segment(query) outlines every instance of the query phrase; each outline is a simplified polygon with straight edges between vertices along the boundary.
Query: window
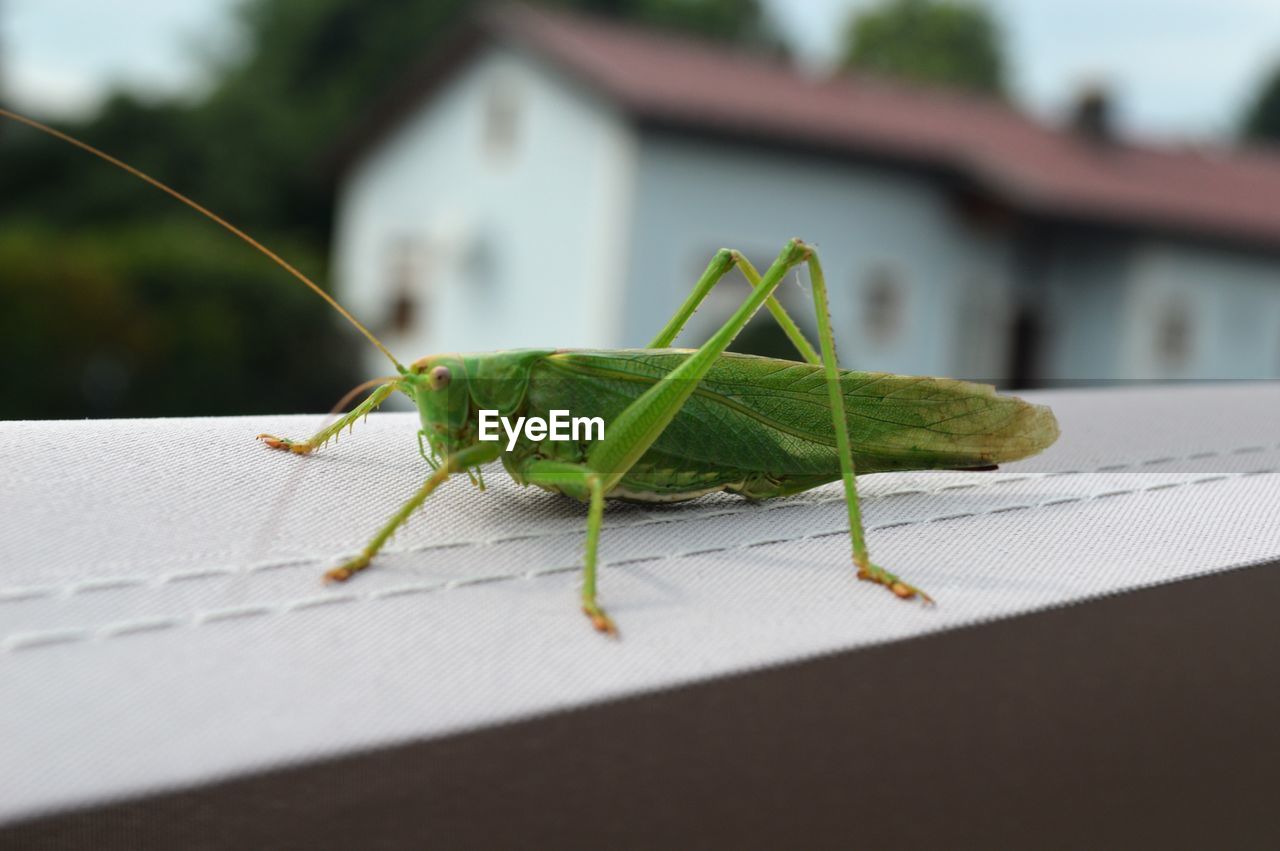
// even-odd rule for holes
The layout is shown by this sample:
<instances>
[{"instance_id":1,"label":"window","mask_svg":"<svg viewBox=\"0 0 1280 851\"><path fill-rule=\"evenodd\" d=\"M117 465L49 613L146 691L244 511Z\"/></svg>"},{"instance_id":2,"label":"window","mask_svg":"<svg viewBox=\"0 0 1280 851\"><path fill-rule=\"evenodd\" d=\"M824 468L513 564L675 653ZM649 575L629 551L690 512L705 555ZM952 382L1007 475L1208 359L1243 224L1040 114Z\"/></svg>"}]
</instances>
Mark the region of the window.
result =
<instances>
[{"instance_id":1,"label":"window","mask_svg":"<svg viewBox=\"0 0 1280 851\"><path fill-rule=\"evenodd\" d=\"M520 96L519 85L512 75L504 73L494 76L490 82L485 100L483 126L483 146L492 162L501 162L508 160L514 153L518 139L520 112Z\"/></svg>"},{"instance_id":2,"label":"window","mask_svg":"<svg viewBox=\"0 0 1280 851\"><path fill-rule=\"evenodd\" d=\"M393 240L388 253L388 291L391 295L388 313L388 326L391 332L397 334L407 334L413 332L418 326L423 308L424 285L423 272L426 250L422 240L410 237L403 237Z\"/></svg>"},{"instance_id":3,"label":"window","mask_svg":"<svg viewBox=\"0 0 1280 851\"><path fill-rule=\"evenodd\" d=\"M1167 368L1177 368L1185 365L1191 353L1192 322L1190 313L1185 303L1176 299L1166 304L1161 312L1156 329L1155 344L1157 356L1161 365Z\"/></svg>"},{"instance_id":4,"label":"window","mask_svg":"<svg viewBox=\"0 0 1280 851\"><path fill-rule=\"evenodd\" d=\"M894 341L900 333L905 319L905 291L898 276L888 267L880 266L873 269L863 290L863 305L862 309L864 332L867 339L878 345L886 345Z\"/></svg>"},{"instance_id":5,"label":"window","mask_svg":"<svg viewBox=\"0 0 1280 851\"><path fill-rule=\"evenodd\" d=\"M496 240L486 231L482 231L470 240L462 256L462 269L465 280L476 290L491 290L496 286L500 276L499 252Z\"/></svg>"}]
</instances>

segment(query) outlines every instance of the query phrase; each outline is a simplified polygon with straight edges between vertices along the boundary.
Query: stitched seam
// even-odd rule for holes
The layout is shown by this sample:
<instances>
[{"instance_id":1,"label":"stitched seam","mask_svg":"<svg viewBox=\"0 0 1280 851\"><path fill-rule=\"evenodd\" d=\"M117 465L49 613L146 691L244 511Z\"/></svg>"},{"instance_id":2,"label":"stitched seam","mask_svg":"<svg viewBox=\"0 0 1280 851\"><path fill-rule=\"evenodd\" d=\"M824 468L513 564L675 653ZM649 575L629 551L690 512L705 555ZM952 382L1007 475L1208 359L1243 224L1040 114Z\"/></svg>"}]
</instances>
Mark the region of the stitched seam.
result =
<instances>
[{"instance_id":1,"label":"stitched seam","mask_svg":"<svg viewBox=\"0 0 1280 851\"><path fill-rule=\"evenodd\" d=\"M413 594L437 593L477 585L536 578L580 570L580 564L532 570L513 574L496 574L380 589L375 591L318 597L314 596L275 604L258 604L203 611L181 616L141 618L93 627L72 627L0 637L0 649L10 652L83 641L104 640L121 636L187 626L194 627L228 620L287 614L319 607L371 601ZM909 521L894 521L867 527L867 532L894 529L1018 511L1028 511L1193 486L1280 472L1280 466L1237 473L1211 475L1179 482L1110 491L1077 497L1059 498L974 512L956 513ZM846 527L787 538L774 538L666 554L602 562L601 567L617 567L673 560L687 557L745 550L783 543L794 543L848 534Z\"/></svg>"},{"instance_id":2,"label":"stitched seam","mask_svg":"<svg viewBox=\"0 0 1280 851\"><path fill-rule=\"evenodd\" d=\"M87 593L134 588L157 588L172 584L250 575L279 569L324 563L329 558L321 556L296 556L287 558L234 567L209 567L151 575L119 575L89 578L58 585L0 587L0 605L57 597L71 597ZM899 496L926 495L992 487L1012 483L1094 473L1115 472L1167 463L1264 452L1280 446L1249 445L1228 450L1198 452L1181 457L1164 456L1132 462L1108 464L1089 469L1005 475L988 480L944 485L932 488L908 488L862 497L862 502L871 503ZM806 499L798 495L781 502L749 505L699 513L695 516L662 515L631 522L604 523L601 532L737 516L743 514L822 505L845 501L841 494ZM543 540L582 532L576 530L543 530L518 534L426 544L402 548L385 547L382 553L410 555L426 552Z\"/></svg>"}]
</instances>

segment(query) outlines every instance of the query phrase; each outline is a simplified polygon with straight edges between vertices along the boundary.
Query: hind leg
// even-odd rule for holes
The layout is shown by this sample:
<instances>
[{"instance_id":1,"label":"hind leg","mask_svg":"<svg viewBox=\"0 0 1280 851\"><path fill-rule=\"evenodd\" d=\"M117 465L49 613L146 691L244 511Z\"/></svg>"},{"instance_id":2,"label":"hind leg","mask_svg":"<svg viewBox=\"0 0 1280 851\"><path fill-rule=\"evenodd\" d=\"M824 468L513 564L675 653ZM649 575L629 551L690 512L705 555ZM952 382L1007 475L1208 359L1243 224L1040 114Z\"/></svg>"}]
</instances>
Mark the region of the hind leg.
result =
<instances>
[{"instance_id":1,"label":"hind leg","mask_svg":"<svg viewBox=\"0 0 1280 851\"><path fill-rule=\"evenodd\" d=\"M927 594L870 561L865 535L855 477L855 470L836 356L824 275L816 254L810 249L805 259L810 272L823 364L839 459L848 512L853 561L860 579L883 585L900 598L910 599L918 596L927 603L934 602Z\"/></svg>"},{"instance_id":2,"label":"hind leg","mask_svg":"<svg viewBox=\"0 0 1280 851\"><path fill-rule=\"evenodd\" d=\"M761 275L744 255L733 249L721 249L713 258L692 292L663 329L645 348L665 348L673 342L693 314L720 280L736 265L753 287L759 288L762 283ZM820 362L819 355L775 296L771 294L764 305L806 362L816 364Z\"/></svg>"}]
</instances>

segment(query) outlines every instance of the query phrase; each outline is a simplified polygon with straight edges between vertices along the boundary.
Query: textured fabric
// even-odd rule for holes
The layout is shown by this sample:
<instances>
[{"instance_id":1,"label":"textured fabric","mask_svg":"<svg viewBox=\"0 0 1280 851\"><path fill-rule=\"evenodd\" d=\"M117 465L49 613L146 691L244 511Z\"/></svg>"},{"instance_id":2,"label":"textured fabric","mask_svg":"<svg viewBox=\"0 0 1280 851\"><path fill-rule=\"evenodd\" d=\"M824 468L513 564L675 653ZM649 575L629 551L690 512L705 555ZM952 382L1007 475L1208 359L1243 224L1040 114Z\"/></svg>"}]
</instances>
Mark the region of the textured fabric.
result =
<instances>
[{"instance_id":1,"label":"textured fabric","mask_svg":"<svg viewBox=\"0 0 1280 851\"><path fill-rule=\"evenodd\" d=\"M676 506L609 505L602 539L601 597L624 636L616 643L593 633L576 605L586 511L567 499L517 487L494 465L482 494L460 477L441 490L392 542L372 570L339 587L322 586L320 572L359 547L424 478L412 414L378 414L314 457L270 452L252 439L260 430L303 437L320 423L312 416L0 424L0 530L0 711L1 819L474 728L530 715L944 629L1280 557L1280 385L1234 384L1228 386L1044 392L1026 396L1054 406L1063 436L1047 454L991 473L887 474L860 479L873 558L936 596L934 609L896 600L883 589L854 580L839 486L759 505L724 496Z\"/></svg>"}]
</instances>

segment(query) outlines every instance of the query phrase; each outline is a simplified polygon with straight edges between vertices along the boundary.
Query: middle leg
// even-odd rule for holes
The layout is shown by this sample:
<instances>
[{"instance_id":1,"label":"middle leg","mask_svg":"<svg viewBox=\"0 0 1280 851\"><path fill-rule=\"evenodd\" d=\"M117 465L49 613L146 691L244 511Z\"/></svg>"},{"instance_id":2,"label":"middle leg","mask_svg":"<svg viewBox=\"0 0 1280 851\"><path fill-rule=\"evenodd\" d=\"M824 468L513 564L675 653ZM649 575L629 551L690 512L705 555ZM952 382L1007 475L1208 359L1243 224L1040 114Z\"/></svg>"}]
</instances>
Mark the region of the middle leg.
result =
<instances>
[{"instance_id":1,"label":"middle leg","mask_svg":"<svg viewBox=\"0 0 1280 851\"><path fill-rule=\"evenodd\" d=\"M614 637L618 636L617 626L597 602L597 576L599 540L603 517L605 491L600 476L582 464L534 459L523 466L522 475L527 482L544 487L564 488L567 493L586 496L589 506L584 558L582 597L582 609L596 630Z\"/></svg>"},{"instance_id":2,"label":"middle leg","mask_svg":"<svg viewBox=\"0 0 1280 851\"><path fill-rule=\"evenodd\" d=\"M324 574L327 581L345 581L358 572L367 568L373 558L397 529L423 504L430 495L452 475L489 462L497 458L500 451L497 443L475 445L453 453L428 477L416 493L400 507L392 517L374 536L358 555Z\"/></svg>"}]
</instances>

